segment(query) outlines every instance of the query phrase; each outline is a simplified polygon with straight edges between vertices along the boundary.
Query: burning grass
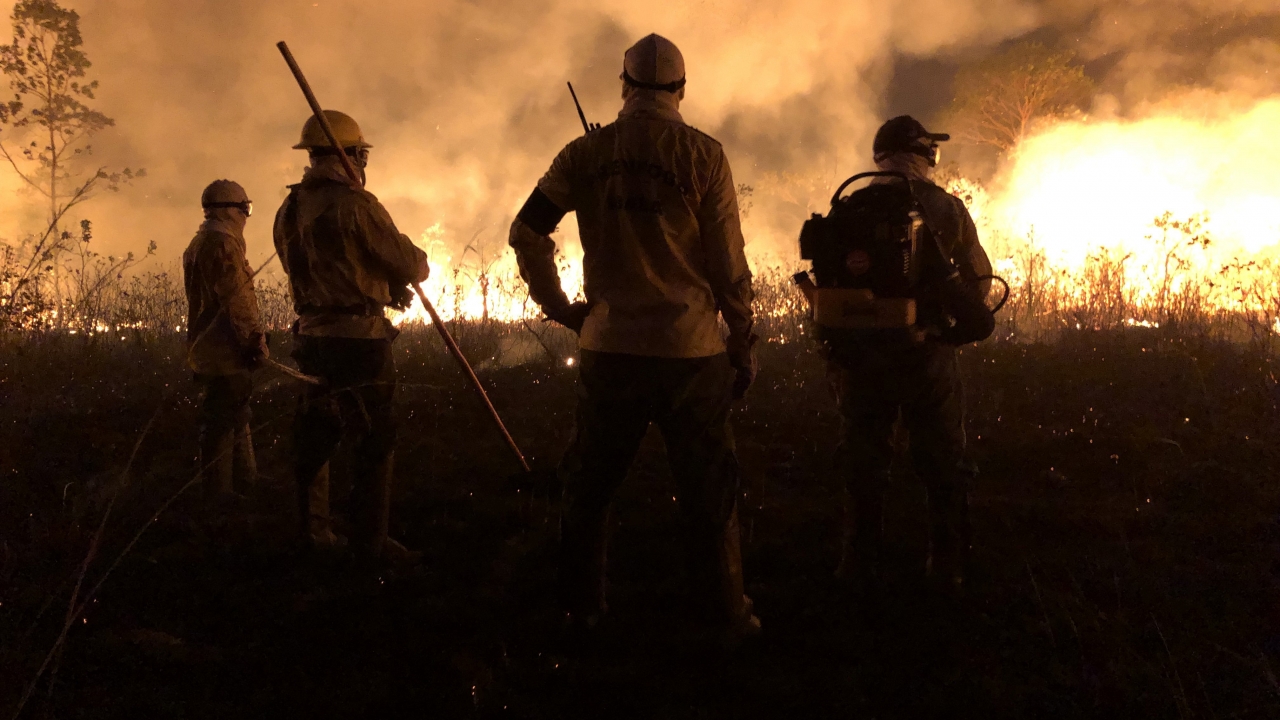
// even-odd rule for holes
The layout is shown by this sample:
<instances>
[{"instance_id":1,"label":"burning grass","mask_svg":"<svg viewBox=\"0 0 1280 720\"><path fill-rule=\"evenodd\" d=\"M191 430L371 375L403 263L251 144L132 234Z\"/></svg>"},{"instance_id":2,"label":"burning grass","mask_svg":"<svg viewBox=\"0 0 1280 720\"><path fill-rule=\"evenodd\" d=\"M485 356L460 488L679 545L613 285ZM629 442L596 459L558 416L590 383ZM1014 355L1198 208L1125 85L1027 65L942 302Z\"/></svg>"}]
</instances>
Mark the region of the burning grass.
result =
<instances>
[{"instance_id":1,"label":"burning grass","mask_svg":"<svg viewBox=\"0 0 1280 720\"><path fill-rule=\"evenodd\" d=\"M995 342L1054 342L1063 331L1166 328L1172 336L1223 340L1248 345L1273 356L1280 333L1280 261L1259 257L1207 265L1204 255L1212 240L1201 217L1178 220L1167 214L1155 220L1148 244L1160 250L1143 261L1133 254L1101 249L1083 258L1077 268L1055 265L1048 251L1035 245L1034 236L1017 245L997 236L991 244L995 270L1010 282L1010 299L1001 315ZM89 297L40 291L10 292L0 309L4 342L22 344L49 333L152 340L185 332L185 302L178 272L171 270L125 275L102 281ZM461 332L488 336L492 345L500 336L520 347L558 333L543 324L508 254L454 266L452 258L437 257L437 270L425 289L443 318ZM788 281L797 266L761 256L755 260L759 333L769 340L786 343L802 338L807 320L803 300ZM284 281L275 275L257 281L260 306L267 326L280 332L288 329L294 317ZM404 328L424 321L424 313L416 303L393 320ZM580 288L580 270L571 262L561 261L570 294ZM566 357L571 351L561 339L557 348L543 348L553 356ZM494 358L510 364L526 361L530 356L522 351L513 359Z\"/></svg>"}]
</instances>

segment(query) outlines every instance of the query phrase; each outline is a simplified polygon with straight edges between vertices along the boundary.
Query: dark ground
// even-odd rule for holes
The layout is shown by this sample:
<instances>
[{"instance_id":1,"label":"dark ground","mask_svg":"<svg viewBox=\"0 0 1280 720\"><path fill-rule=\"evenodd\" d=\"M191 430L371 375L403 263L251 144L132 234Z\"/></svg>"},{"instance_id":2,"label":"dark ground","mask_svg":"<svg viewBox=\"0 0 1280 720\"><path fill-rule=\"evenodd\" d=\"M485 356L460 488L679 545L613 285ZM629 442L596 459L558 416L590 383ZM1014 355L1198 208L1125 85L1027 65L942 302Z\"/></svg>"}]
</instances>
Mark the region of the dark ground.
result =
<instances>
[{"instance_id":1,"label":"dark ground","mask_svg":"<svg viewBox=\"0 0 1280 720\"><path fill-rule=\"evenodd\" d=\"M287 429L293 386L263 375L255 404L259 456L265 478L245 507L204 516L193 492L164 514L100 587L36 687L23 717L644 717L1027 717L1280 718L1276 500L1280 490L1280 394L1270 365L1233 348L1177 342L1141 333L1071 335L1053 345L995 344L964 350L972 446L983 471L974 494L976 570L969 596L957 605L933 594L920 575L925 547L922 488L905 472L893 488L889 521L896 570L881 594L861 600L835 580L842 488L828 470L837 422L817 358L806 343L764 346L760 381L735 417L747 489L742 518L747 581L766 632L757 643L725 657L696 641L682 619L674 502L659 440L652 436L616 504L610 615L597 646L576 660L561 653L551 630L555 505L538 499L529 515L507 481L514 463L435 340L420 330L401 339L401 437L392 533L427 555L421 570L399 577L367 577L340 563L301 559L292 551ZM62 628L73 579L143 427L153 416L80 593L92 587L156 508L192 477L195 451L193 394L170 341L59 339L3 349L0 366L0 713L8 717ZM574 373L546 363L481 373L519 442L542 468L552 466L569 438Z\"/></svg>"}]
</instances>

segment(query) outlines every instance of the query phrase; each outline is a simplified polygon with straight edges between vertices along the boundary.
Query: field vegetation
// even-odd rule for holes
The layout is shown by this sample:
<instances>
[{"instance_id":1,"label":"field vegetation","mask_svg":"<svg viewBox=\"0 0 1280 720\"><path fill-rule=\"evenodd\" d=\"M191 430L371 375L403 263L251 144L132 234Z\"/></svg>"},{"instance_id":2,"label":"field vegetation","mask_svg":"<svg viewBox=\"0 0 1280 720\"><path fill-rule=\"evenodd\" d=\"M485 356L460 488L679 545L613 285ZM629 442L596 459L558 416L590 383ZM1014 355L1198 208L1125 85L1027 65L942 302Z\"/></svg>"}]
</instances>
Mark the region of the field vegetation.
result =
<instances>
[{"instance_id":1,"label":"field vegetation","mask_svg":"<svg viewBox=\"0 0 1280 720\"><path fill-rule=\"evenodd\" d=\"M297 385L271 370L258 374L254 424L262 479L244 502L207 508L194 490L196 392L182 361L182 289L173 271L132 274L90 255L95 291L57 296L6 289L0 368L0 709L27 717L188 717L342 715L724 717L1275 717L1280 711L1280 635L1276 635L1280 389L1276 375L1275 282L1251 287L1253 312L1214 310L1203 283L1178 283L1154 306L1119 261L1100 255L1075 278L1056 275L1031 254L1023 257L997 338L963 350L970 442L982 472L974 492L976 574L968 596L956 604L935 595L923 580L923 490L904 462L897 470L888 519L894 567L881 593L858 595L831 576L838 557L843 488L830 463L838 422L802 307L780 269L759 272L761 377L735 415L744 477L743 525L747 580L767 632L757 644L725 657L692 640L683 618L672 486L657 436L650 437L616 505L609 622L585 657L566 656L557 645L551 596L558 507L555 487L513 484L515 465L431 328L410 323L398 342L400 435L392 533L427 556L417 572L363 577L341 561L299 557L294 548L289 423ZM570 435L573 404L573 336L538 320L510 323L475 319L450 322L521 446L539 468L553 468ZM282 286L264 281L259 287L277 358L288 359L290 314ZM349 471L335 467L337 511Z\"/></svg>"}]
</instances>

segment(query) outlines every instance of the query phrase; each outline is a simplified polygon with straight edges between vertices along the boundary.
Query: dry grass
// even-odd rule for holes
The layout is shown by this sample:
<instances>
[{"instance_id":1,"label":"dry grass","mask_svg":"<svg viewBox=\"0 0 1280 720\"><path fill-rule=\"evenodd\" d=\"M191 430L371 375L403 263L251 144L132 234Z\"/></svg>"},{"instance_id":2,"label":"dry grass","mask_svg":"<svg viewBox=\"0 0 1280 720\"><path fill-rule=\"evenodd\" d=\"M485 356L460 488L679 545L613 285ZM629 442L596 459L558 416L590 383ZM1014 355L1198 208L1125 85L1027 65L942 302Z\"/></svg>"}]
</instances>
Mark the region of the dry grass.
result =
<instances>
[{"instance_id":1,"label":"dry grass","mask_svg":"<svg viewBox=\"0 0 1280 720\"><path fill-rule=\"evenodd\" d=\"M268 478L247 507L211 524L181 501L148 524L192 478L195 398L182 362L184 299L176 274L125 274L95 289L93 306L28 294L28 311L11 306L0 346L0 711L11 707L73 615L56 681L37 684L30 713L136 717L186 710L195 717L351 710L435 710L437 715L604 716L638 712L652 716L951 715L1046 717L1106 716L1267 717L1280 710L1273 669L1280 656L1266 616L1274 601L1269 556L1280 543L1270 511L1280 494L1280 389L1275 376L1277 287L1257 265L1204 282L1135 283L1131 261L1100 253L1075 277L1051 270L1041 253L1018 256L1012 298L996 339L961 353L969 391L969 433L983 471L975 496L979 573L968 605L940 607L911 575L923 545L919 484L906 472L894 483L889 532L902 570L882 605L858 605L832 580L842 487L829 469L837 422L801 305L782 268L758 273L761 380L735 418L747 489L743 518L748 583L769 631L763 646L708 671L706 660L688 650L668 577L676 560L670 486L659 449L649 442L618 502L613 582L618 618L599 656L565 674L546 656L548 592L553 576L555 503L540 499L551 520L531 528L504 478L514 465L432 329L411 324L397 343L401 434L395 534L429 553L426 572L370 593L339 572L301 566L290 551L289 422L295 388L265 373L254 401L261 463ZM548 323L449 322L524 450L543 468L555 463L572 425L574 338ZM257 291L279 355L287 355L291 309L280 283L260 282ZM72 589L80 582L103 591L85 608ZM134 546L105 584L105 568Z\"/></svg>"}]
</instances>

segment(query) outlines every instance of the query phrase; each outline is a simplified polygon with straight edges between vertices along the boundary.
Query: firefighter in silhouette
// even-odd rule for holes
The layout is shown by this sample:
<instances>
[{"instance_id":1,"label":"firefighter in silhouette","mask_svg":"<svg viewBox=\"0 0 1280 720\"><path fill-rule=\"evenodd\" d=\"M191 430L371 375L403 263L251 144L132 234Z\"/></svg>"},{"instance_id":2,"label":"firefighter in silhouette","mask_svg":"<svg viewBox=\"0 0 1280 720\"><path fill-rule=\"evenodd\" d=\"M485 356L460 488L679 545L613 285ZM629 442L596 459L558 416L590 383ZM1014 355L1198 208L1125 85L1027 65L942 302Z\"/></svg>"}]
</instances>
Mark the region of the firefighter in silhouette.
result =
<instances>
[{"instance_id":1,"label":"firefighter in silhouette","mask_svg":"<svg viewBox=\"0 0 1280 720\"><path fill-rule=\"evenodd\" d=\"M963 401L956 347L987 337L994 330L994 317L984 304L992 270L965 204L932 182L941 143L950 136L929 132L916 120L906 115L885 122L874 139L874 159L880 174L868 186L834 202L830 217L814 216L801 235L802 254L814 262L817 290L814 306L816 330L828 357L828 374L842 417L838 463L847 486L850 503L840 574L866 580L875 578L882 549L883 501L894 453L894 428L899 419L909 434L909 453L916 472L926 486L931 549L926 572L954 591L962 588L969 543L969 489L977 470L967 461Z\"/></svg>"},{"instance_id":2,"label":"firefighter in silhouette","mask_svg":"<svg viewBox=\"0 0 1280 720\"><path fill-rule=\"evenodd\" d=\"M204 492L209 498L245 493L256 477L256 464L250 430L252 371L259 368L269 353L253 285L253 273L248 264L243 232L253 206L242 186L230 180L216 180L205 189L201 199L205 220L183 255L184 284L189 308L187 327L187 362L203 392L200 413L200 462Z\"/></svg>"},{"instance_id":3,"label":"firefighter in silhouette","mask_svg":"<svg viewBox=\"0 0 1280 720\"><path fill-rule=\"evenodd\" d=\"M430 271L425 253L400 232L376 197L349 179L315 117L308 119L296 148L308 151L311 163L299 184L293 185L274 222L274 244L288 276L296 314L293 355L303 372L323 379L324 385L307 387L300 399L294 426L295 469L304 543L317 548L346 544L333 530L329 510L329 463L344 436L354 439L354 467L350 506L353 548L363 560L411 561L417 558L387 536L396 429L391 409L397 382L391 346L397 332L383 312L387 306L406 307L410 296L406 285L426 280ZM337 111L324 111L340 143L363 175L370 147L353 118Z\"/></svg>"},{"instance_id":4,"label":"firefighter in silhouette","mask_svg":"<svg viewBox=\"0 0 1280 720\"><path fill-rule=\"evenodd\" d=\"M574 440L562 463L565 487L559 590L561 603L573 627L592 628L605 611L605 560L610 503L652 422L661 430L676 485L692 598L709 625L731 640L755 633L760 627L743 587L736 502L739 491L738 470L728 416L732 400L743 397L755 374L751 273L746 262L735 187L724 151L717 141L685 124L679 112L685 84L684 62L678 48L665 38L650 34L625 52L622 79L624 105L616 121L573 141L560 152L513 222L509 238L532 296L549 318L580 334L580 375ZM567 212L576 212L584 254L585 302L570 302L562 289L554 259L555 245L550 236ZM727 339L718 328L721 316L729 328Z\"/></svg>"}]
</instances>

